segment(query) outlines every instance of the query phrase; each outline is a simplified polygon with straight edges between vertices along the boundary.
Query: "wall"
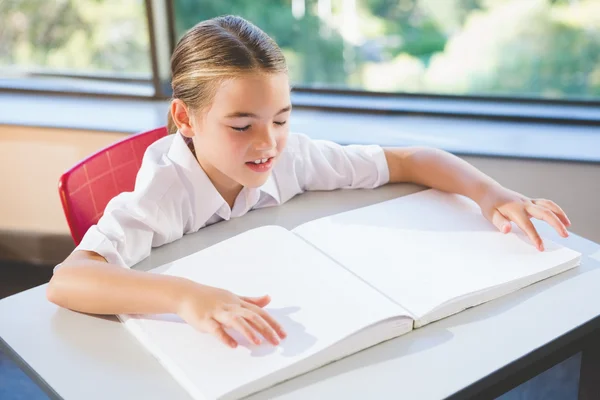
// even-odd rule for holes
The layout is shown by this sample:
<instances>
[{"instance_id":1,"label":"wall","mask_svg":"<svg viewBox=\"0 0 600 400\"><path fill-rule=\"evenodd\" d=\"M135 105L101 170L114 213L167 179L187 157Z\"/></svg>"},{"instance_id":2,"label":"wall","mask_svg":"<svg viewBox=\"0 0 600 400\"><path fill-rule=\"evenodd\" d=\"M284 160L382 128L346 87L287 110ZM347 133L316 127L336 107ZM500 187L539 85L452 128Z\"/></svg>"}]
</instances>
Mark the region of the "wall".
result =
<instances>
[{"instance_id":1,"label":"wall","mask_svg":"<svg viewBox=\"0 0 600 400\"><path fill-rule=\"evenodd\" d=\"M2 190L0 197L0 259L17 259L43 264L52 264L60 261L73 247L57 193L57 183L61 174L78 161L97 150L123 137L123 134L91 131L63 130L0 125L0 180ZM560 204L568 214L573 224L572 231L600 243L600 164L594 164L467 156L467 160L505 185L529 196L550 198Z\"/></svg>"},{"instance_id":2,"label":"wall","mask_svg":"<svg viewBox=\"0 0 600 400\"><path fill-rule=\"evenodd\" d=\"M39 263L53 262L72 247L72 243L62 210L57 189L58 180L61 174L77 162L101 148L123 137L123 134L91 131L66 130L0 125L0 182L2 190L0 196L0 259L20 259Z\"/></svg>"}]
</instances>

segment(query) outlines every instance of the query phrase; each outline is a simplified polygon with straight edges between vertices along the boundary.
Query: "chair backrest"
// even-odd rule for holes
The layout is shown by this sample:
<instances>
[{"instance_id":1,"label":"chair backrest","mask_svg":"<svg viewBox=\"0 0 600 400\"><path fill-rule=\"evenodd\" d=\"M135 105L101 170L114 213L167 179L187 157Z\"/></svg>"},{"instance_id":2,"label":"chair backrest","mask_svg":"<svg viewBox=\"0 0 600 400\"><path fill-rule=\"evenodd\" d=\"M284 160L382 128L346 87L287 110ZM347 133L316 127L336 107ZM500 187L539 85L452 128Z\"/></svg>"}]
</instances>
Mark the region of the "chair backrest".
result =
<instances>
[{"instance_id":1,"label":"chair backrest","mask_svg":"<svg viewBox=\"0 0 600 400\"><path fill-rule=\"evenodd\" d=\"M98 222L108 202L119 193L133 190L136 178L145 152L148 146L157 140L167 135L166 126L149 131L131 135L91 155L78 163L61 176L59 182L59 193L64 213L74 242L78 245L89 228Z\"/></svg>"}]
</instances>

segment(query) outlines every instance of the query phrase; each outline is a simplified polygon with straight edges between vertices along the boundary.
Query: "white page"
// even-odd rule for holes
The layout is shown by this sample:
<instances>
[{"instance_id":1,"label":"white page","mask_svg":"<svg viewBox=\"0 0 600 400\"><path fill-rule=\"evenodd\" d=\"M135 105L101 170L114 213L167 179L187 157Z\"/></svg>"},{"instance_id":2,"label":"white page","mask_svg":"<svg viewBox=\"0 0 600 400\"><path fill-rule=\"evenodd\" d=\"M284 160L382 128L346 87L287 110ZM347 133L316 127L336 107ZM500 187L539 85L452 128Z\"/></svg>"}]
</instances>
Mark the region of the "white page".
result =
<instances>
[{"instance_id":1,"label":"white page","mask_svg":"<svg viewBox=\"0 0 600 400\"><path fill-rule=\"evenodd\" d=\"M184 387L198 398L203 394L208 398L217 398L230 390L280 369L306 357L373 323L403 313L402 309L292 233L280 227L263 227L245 233L172 263L164 274L186 277L204 284L227 289L239 295L249 296L270 295L273 302L265 308L283 325L289 336L277 348L269 344L251 345L239 335L234 336L243 343L236 349L228 348L209 335L199 333L175 316L146 316L128 319L127 324L137 324L132 328L143 332L156 354L162 354L163 362Z\"/></svg>"},{"instance_id":2,"label":"white page","mask_svg":"<svg viewBox=\"0 0 600 400\"><path fill-rule=\"evenodd\" d=\"M419 318L436 307L451 299L539 272L578 258L580 254L545 239L546 252L540 252L531 245L527 237L515 226L510 234L501 233L481 215L479 207L468 198L431 189L418 193L306 223L293 231L306 239L403 306Z\"/></svg>"}]
</instances>

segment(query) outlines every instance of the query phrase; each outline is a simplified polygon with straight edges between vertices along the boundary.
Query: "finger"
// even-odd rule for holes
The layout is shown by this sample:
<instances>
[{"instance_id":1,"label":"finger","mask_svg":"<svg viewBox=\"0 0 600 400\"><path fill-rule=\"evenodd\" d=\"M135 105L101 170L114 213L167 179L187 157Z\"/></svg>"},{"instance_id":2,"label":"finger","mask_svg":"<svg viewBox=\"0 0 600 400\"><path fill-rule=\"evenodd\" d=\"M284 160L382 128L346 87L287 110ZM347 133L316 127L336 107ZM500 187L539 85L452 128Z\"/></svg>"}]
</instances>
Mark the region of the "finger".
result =
<instances>
[{"instance_id":1,"label":"finger","mask_svg":"<svg viewBox=\"0 0 600 400\"><path fill-rule=\"evenodd\" d=\"M262 317L255 313L251 311L246 309L243 315L251 326L257 331L268 341L273 345L277 345L281 342L276 332Z\"/></svg>"},{"instance_id":2,"label":"finger","mask_svg":"<svg viewBox=\"0 0 600 400\"><path fill-rule=\"evenodd\" d=\"M269 304L271 300L269 296L267 295L263 295L265 296L257 297L253 297L237 296L244 301L255 305L262 308Z\"/></svg>"},{"instance_id":3,"label":"finger","mask_svg":"<svg viewBox=\"0 0 600 400\"><path fill-rule=\"evenodd\" d=\"M544 199L537 199L532 201L533 203L549 209L554 212L564 225L568 227L571 223L566 214L557 204L552 201Z\"/></svg>"},{"instance_id":4,"label":"finger","mask_svg":"<svg viewBox=\"0 0 600 400\"><path fill-rule=\"evenodd\" d=\"M220 323L212 319L207 323L208 327L207 331L212 334L218 339L226 345L232 348L236 348L238 344L236 340L234 339L228 334Z\"/></svg>"},{"instance_id":5,"label":"finger","mask_svg":"<svg viewBox=\"0 0 600 400\"><path fill-rule=\"evenodd\" d=\"M491 221L496 228L501 232L506 234L510 232L511 228L511 224L509 220L502 215L500 211L496 210L495 209L492 215Z\"/></svg>"},{"instance_id":6,"label":"finger","mask_svg":"<svg viewBox=\"0 0 600 400\"><path fill-rule=\"evenodd\" d=\"M565 226L560 220L555 213L548 209L538 205L533 204L526 207L526 211L533 217L542 220L546 222L550 225L563 237L567 237L568 233Z\"/></svg>"},{"instance_id":7,"label":"finger","mask_svg":"<svg viewBox=\"0 0 600 400\"><path fill-rule=\"evenodd\" d=\"M537 231L532 223L529 219L527 215L518 213L511 217L511 218L523 232L525 232L538 250L543 251L544 249L542 240Z\"/></svg>"},{"instance_id":8,"label":"finger","mask_svg":"<svg viewBox=\"0 0 600 400\"><path fill-rule=\"evenodd\" d=\"M251 306L245 309L244 317L271 343L275 345L279 344L280 340L286 337L286 333L276 320L265 311L263 309L256 307Z\"/></svg>"},{"instance_id":9,"label":"finger","mask_svg":"<svg viewBox=\"0 0 600 400\"><path fill-rule=\"evenodd\" d=\"M257 314L261 317L276 331L280 338L286 338L287 334L279 322L275 318L262 308L255 306L251 304L245 304L244 306Z\"/></svg>"},{"instance_id":10,"label":"finger","mask_svg":"<svg viewBox=\"0 0 600 400\"><path fill-rule=\"evenodd\" d=\"M237 312L234 314L229 314L228 322L225 324L229 327L239 332L251 343L258 345L262 342L254 330L246 320L242 317L243 313L241 312Z\"/></svg>"}]
</instances>

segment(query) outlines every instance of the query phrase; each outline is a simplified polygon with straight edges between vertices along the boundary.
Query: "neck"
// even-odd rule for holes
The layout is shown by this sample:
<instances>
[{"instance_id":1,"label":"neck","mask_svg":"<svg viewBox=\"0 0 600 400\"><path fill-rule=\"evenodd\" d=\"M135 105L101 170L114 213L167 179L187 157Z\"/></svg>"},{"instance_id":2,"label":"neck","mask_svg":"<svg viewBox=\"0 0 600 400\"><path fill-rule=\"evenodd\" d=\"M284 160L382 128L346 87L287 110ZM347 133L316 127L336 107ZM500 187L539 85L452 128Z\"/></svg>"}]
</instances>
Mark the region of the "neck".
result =
<instances>
[{"instance_id":1,"label":"neck","mask_svg":"<svg viewBox=\"0 0 600 400\"><path fill-rule=\"evenodd\" d=\"M197 157L198 162L216 189L226 202L232 208L237 197L243 188L243 186L230 178L215 168L210 164Z\"/></svg>"},{"instance_id":2,"label":"neck","mask_svg":"<svg viewBox=\"0 0 600 400\"><path fill-rule=\"evenodd\" d=\"M219 192L225 201L226 201L230 208L233 208L234 203L239 194L244 187L238 184L236 187L226 187L218 186L213 180L213 183L218 192Z\"/></svg>"}]
</instances>

